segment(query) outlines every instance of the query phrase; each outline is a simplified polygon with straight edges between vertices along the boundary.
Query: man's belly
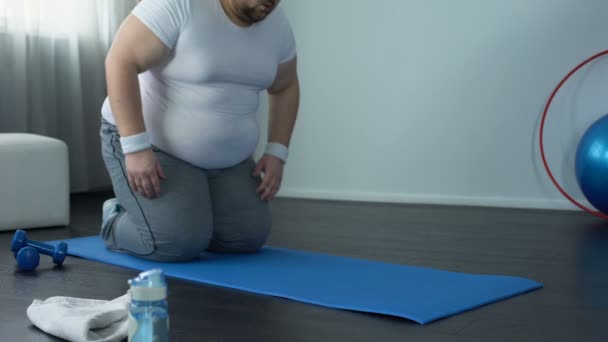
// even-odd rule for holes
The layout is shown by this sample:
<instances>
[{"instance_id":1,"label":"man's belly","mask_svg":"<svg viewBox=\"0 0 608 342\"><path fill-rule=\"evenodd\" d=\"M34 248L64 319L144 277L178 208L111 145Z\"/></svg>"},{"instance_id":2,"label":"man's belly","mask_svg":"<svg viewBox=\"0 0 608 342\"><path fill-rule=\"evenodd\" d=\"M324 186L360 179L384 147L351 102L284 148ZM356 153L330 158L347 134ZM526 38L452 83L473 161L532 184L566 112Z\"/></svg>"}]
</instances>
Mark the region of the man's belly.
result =
<instances>
[{"instance_id":1,"label":"man's belly","mask_svg":"<svg viewBox=\"0 0 608 342\"><path fill-rule=\"evenodd\" d=\"M259 129L255 113L250 115L236 115L224 113L194 113L190 114L158 113L150 111L145 114L146 127L154 145L174 156L198 167L208 169L224 168L233 166L252 156L257 146L259 138Z\"/></svg>"}]
</instances>

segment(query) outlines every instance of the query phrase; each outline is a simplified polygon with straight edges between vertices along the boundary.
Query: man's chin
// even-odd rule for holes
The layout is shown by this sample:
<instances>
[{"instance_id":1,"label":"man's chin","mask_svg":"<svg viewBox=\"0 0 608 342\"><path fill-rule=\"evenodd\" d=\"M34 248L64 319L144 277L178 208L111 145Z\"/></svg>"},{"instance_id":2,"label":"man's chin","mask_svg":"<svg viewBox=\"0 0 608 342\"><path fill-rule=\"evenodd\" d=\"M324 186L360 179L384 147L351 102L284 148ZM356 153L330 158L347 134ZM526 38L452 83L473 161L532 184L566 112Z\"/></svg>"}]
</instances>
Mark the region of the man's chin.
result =
<instances>
[{"instance_id":1,"label":"man's chin","mask_svg":"<svg viewBox=\"0 0 608 342\"><path fill-rule=\"evenodd\" d=\"M262 21L267 18L267 16L272 12L255 11L247 13L247 12L244 13L240 16L241 20L250 24L256 23Z\"/></svg>"},{"instance_id":2,"label":"man's chin","mask_svg":"<svg viewBox=\"0 0 608 342\"><path fill-rule=\"evenodd\" d=\"M272 12L257 11L253 13L249 16L250 21L253 22L258 22L263 20L267 18L267 16Z\"/></svg>"},{"instance_id":3,"label":"man's chin","mask_svg":"<svg viewBox=\"0 0 608 342\"><path fill-rule=\"evenodd\" d=\"M264 13L265 14L259 14L252 17L251 20L253 22L258 22L262 21L266 18L268 14Z\"/></svg>"}]
</instances>

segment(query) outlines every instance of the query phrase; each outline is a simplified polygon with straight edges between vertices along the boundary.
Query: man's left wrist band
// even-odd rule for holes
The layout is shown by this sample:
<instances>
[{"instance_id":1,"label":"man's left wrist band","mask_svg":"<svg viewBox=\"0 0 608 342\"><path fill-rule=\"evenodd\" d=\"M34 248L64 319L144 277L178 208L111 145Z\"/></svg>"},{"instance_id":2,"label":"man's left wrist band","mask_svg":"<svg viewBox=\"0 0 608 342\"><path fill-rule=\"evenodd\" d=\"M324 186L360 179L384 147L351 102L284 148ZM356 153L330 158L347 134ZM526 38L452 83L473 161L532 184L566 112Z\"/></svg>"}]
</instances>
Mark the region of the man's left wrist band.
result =
<instances>
[{"instance_id":1,"label":"man's left wrist band","mask_svg":"<svg viewBox=\"0 0 608 342\"><path fill-rule=\"evenodd\" d=\"M286 163L288 158L289 150L287 147L282 144L274 142L269 142L266 147L265 154L271 155L276 157L283 161L285 163Z\"/></svg>"}]
</instances>

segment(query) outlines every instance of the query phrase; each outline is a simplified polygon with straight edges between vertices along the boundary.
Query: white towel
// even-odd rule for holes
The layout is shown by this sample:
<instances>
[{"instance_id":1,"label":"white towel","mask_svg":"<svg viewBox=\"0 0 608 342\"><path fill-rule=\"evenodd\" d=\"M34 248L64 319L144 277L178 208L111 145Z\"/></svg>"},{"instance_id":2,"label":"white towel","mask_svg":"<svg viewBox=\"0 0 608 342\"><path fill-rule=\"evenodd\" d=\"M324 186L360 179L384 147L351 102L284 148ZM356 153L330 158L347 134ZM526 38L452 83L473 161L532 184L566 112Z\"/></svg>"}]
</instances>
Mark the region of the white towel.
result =
<instances>
[{"instance_id":1,"label":"white towel","mask_svg":"<svg viewBox=\"0 0 608 342\"><path fill-rule=\"evenodd\" d=\"M27 314L32 323L46 333L74 342L118 342L127 337L128 327L128 308L131 297L128 293L111 301L68 297L51 297L44 301L34 300L27 310Z\"/></svg>"}]
</instances>

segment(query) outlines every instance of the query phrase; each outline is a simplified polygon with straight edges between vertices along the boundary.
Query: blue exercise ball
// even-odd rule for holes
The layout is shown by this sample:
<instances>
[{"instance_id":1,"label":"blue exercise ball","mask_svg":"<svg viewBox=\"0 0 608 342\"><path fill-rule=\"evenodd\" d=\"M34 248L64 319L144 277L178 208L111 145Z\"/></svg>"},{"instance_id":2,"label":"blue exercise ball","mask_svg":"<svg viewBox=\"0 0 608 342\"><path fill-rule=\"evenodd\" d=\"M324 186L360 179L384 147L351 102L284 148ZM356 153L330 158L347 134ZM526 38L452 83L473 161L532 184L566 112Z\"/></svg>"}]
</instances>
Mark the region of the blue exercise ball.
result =
<instances>
[{"instance_id":1,"label":"blue exercise ball","mask_svg":"<svg viewBox=\"0 0 608 342\"><path fill-rule=\"evenodd\" d=\"M575 159L575 170L577 182L582 192L589 202L599 211L608 215L608 115L604 115L590 126L581 138L577 147Z\"/></svg>"}]
</instances>

